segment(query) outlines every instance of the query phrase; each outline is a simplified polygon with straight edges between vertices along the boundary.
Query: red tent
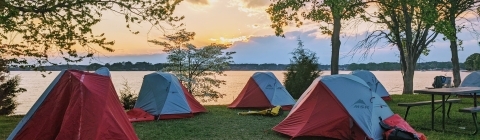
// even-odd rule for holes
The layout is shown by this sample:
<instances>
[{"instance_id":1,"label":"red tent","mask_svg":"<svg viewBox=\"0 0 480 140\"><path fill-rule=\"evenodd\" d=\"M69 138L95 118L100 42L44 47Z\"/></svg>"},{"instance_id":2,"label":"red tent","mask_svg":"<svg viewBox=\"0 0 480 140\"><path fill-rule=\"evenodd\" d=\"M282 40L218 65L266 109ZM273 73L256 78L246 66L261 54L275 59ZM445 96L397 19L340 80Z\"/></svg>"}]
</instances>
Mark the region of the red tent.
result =
<instances>
[{"instance_id":1,"label":"red tent","mask_svg":"<svg viewBox=\"0 0 480 140\"><path fill-rule=\"evenodd\" d=\"M285 88L275 76L272 72L256 72L248 81L245 86L239 94L237 98L227 107L230 108L257 108L261 109L265 108L269 108L280 105L283 110L290 110L295 103L295 101Z\"/></svg>"},{"instance_id":2,"label":"red tent","mask_svg":"<svg viewBox=\"0 0 480 140\"><path fill-rule=\"evenodd\" d=\"M382 135L384 131L379 124L382 121L378 118L388 118L394 114L382 98L370 90L370 87L361 79L352 75L343 75L329 75L320 77L313 81L309 88L304 92L285 119L273 128L273 130L293 137L306 136L317 136L338 139L382 139Z\"/></svg>"},{"instance_id":3,"label":"red tent","mask_svg":"<svg viewBox=\"0 0 480 140\"><path fill-rule=\"evenodd\" d=\"M130 122L128 121L127 116L119 100L110 77L98 74L75 70L67 70L60 73L25 116L10 135L7 139L88 139L108 139L127 140L138 139Z\"/></svg>"}]
</instances>

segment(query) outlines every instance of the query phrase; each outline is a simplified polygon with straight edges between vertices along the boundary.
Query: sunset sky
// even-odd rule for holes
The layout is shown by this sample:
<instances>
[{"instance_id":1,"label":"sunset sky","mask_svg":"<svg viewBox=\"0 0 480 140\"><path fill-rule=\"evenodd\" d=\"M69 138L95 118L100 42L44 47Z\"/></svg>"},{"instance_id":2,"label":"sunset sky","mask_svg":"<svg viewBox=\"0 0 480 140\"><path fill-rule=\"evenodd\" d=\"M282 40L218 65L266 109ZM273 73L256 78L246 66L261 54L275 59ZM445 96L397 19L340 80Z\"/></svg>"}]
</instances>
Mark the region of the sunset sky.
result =
<instances>
[{"instance_id":1,"label":"sunset sky","mask_svg":"<svg viewBox=\"0 0 480 140\"><path fill-rule=\"evenodd\" d=\"M228 50L238 52L233 56L235 63L277 63L288 64L291 57L290 53L297 45L296 38L300 38L304 41L305 47L317 53L321 64L330 64L330 56L331 50L330 39L323 36L319 33L317 24L311 23L300 28L292 27L286 28L286 38L276 37L274 34L274 30L270 28L270 22L269 17L265 10L271 2L270 0L186 0L180 4L175 11L176 15L182 15L186 16L182 23L185 23L187 31L191 31L196 32L195 40L190 42L197 46L204 46L211 43L234 43ZM125 27L125 22L123 16L110 13L106 13L103 17L102 22L94 27L96 33L105 32L107 38L116 42L115 46L113 47L116 51L112 53L101 53L99 59L81 62L80 64L97 63L112 63L124 61L140 62L143 61L154 63L166 62L166 54L162 51L162 47L147 43L147 40L159 38L162 34L162 32L155 30L147 34L151 26L145 25L133 25L134 29L138 29L141 33L137 35L131 34ZM396 48L385 46L379 46L375 53L365 60L359 61L359 54L352 57L347 54L356 43L358 41L364 38L364 33L368 28L367 24L360 27L344 30L341 40L342 44L341 49L340 64L378 62L398 62L398 52ZM430 61L449 61L450 57L449 42L443 41L440 36L431 48L430 55L421 57L419 62ZM471 54L480 51L480 46L478 46L478 37L465 31L459 35L464 41L464 50L459 52L461 62L465 61L466 57Z\"/></svg>"}]
</instances>

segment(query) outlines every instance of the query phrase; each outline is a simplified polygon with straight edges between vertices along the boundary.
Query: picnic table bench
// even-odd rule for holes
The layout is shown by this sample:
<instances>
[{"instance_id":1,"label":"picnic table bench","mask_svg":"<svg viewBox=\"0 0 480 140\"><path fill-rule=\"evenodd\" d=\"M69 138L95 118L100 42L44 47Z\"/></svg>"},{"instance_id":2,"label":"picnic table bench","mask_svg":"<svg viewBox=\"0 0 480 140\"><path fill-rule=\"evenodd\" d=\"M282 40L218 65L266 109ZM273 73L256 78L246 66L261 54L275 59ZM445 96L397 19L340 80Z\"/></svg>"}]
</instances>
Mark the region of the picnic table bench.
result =
<instances>
[{"instance_id":1,"label":"picnic table bench","mask_svg":"<svg viewBox=\"0 0 480 140\"><path fill-rule=\"evenodd\" d=\"M418 106L431 105L432 102L430 101L418 101L420 102L415 102L399 103L397 104L398 106L407 107L406 113L405 114L404 119L407 120L407 115L408 117L409 110L411 107ZM449 103L449 105L447 113L448 118L450 118L450 116L449 115L452 104L453 103L457 103L461 101L460 99L449 99L444 102ZM437 104L442 103L442 100L436 100L435 99L434 104ZM441 107L438 107L438 108L434 110L437 110Z\"/></svg>"},{"instance_id":2,"label":"picnic table bench","mask_svg":"<svg viewBox=\"0 0 480 140\"><path fill-rule=\"evenodd\" d=\"M477 117L477 113L480 112L480 107L470 107L466 108L463 108L459 109L459 112L467 113L471 113L472 115L475 126L475 130L473 134L474 136L478 131Z\"/></svg>"},{"instance_id":3,"label":"picnic table bench","mask_svg":"<svg viewBox=\"0 0 480 140\"><path fill-rule=\"evenodd\" d=\"M434 128L434 114L435 110L434 105L434 95L441 95L442 97L442 126L442 130L445 130L445 104L448 100L448 97L446 100L445 96L448 95L449 97L452 95L458 95L473 94L473 107L459 109L459 112L468 113L472 113L474 124L476 128L475 129L474 135L478 132L477 115L478 112L480 112L480 107L477 107L477 93L480 93L480 87L458 87L454 88L444 88L428 89L414 90L414 93L424 94L428 94L431 95L431 126L433 130Z\"/></svg>"}]
</instances>

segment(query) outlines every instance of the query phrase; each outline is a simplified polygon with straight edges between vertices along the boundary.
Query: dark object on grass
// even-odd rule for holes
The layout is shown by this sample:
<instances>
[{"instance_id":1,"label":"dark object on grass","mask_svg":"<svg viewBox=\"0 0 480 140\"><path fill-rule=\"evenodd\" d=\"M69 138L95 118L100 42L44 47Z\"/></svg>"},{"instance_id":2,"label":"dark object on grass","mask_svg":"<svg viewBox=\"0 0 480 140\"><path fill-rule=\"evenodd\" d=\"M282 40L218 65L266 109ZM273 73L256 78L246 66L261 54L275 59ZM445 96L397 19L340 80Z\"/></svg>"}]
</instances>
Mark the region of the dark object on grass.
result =
<instances>
[{"instance_id":1,"label":"dark object on grass","mask_svg":"<svg viewBox=\"0 0 480 140\"><path fill-rule=\"evenodd\" d=\"M268 116L278 116L283 114L283 111L281 106L276 106L276 107L263 110L259 111L253 111L243 112L239 112L238 115L252 115L252 114Z\"/></svg>"}]
</instances>

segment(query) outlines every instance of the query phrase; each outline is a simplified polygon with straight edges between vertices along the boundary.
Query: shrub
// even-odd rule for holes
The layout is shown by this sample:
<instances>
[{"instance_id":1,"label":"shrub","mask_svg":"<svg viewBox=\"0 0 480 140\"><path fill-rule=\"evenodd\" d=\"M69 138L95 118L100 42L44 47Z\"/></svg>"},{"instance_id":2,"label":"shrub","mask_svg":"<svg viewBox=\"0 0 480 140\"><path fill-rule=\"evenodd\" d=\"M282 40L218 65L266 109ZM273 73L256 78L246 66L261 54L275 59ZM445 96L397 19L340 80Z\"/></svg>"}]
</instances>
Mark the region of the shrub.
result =
<instances>
[{"instance_id":1,"label":"shrub","mask_svg":"<svg viewBox=\"0 0 480 140\"><path fill-rule=\"evenodd\" d=\"M317 77L321 75L321 71L319 69L318 58L316 55L316 53L304 48L303 47L303 42L298 38L298 47L290 54L293 54L293 58L290 60L290 64L287 68L287 72L285 74L284 85L286 89L291 95L293 98L298 99L309 86Z\"/></svg>"},{"instance_id":2,"label":"shrub","mask_svg":"<svg viewBox=\"0 0 480 140\"><path fill-rule=\"evenodd\" d=\"M129 85L127 80L124 80L126 81L122 84L123 88L123 89L120 90L120 100L125 110L133 109L138 97L138 95L133 93L135 93L135 92Z\"/></svg>"},{"instance_id":3,"label":"shrub","mask_svg":"<svg viewBox=\"0 0 480 140\"><path fill-rule=\"evenodd\" d=\"M9 115L13 113L16 108L18 104L15 100L16 94L19 93L24 92L27 90L26 89L18 87L21 80L22 79L18 76L14 76L14 77L7 80L3 83L0 84L0 115ZM3 80L7 76L0 76L1 78L0 79Z\"/></svg>"}]
</instances>

